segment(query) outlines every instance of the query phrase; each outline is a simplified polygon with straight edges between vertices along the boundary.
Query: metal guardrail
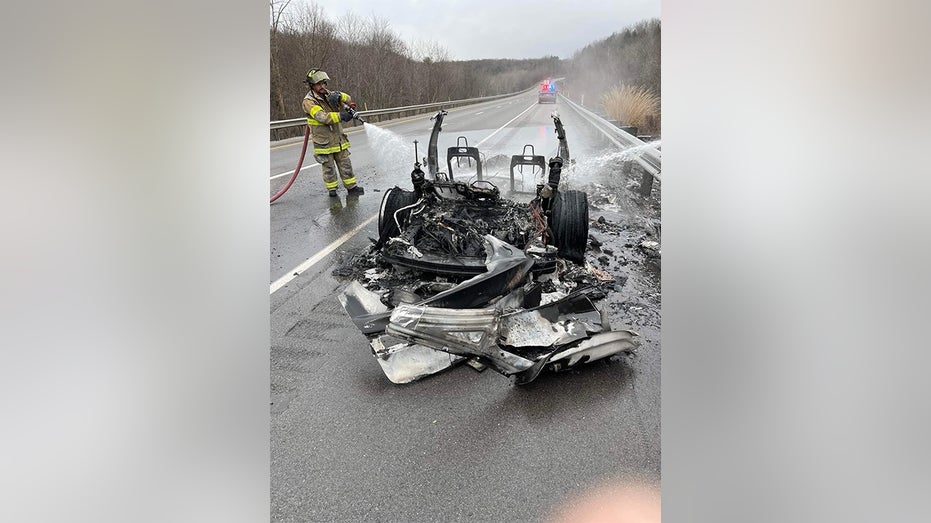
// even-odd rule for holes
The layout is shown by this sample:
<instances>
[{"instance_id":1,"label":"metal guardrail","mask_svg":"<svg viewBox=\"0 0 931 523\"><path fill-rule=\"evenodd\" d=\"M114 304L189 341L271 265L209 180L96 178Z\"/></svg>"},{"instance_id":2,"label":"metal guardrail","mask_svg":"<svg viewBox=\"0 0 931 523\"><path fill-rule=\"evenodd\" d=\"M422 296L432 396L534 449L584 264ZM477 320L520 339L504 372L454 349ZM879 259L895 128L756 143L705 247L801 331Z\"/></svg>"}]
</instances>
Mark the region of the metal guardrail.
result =
<instances>
[{"instance_id":1,"label":"metal guardrail","mask_svg":"<svg viewBox=\"0 0 931 523\"><path fill-rule=\"evenodd\" d=\"M656 147L624 131L598 115L573 102L560 93L560 98L567 103L595 127L600 130L614 143L623 150L632 149L632 159L638 162L651 177L660 180L662 153Z\"/></svg>"},{"instance_id":2,"label":"metal guardrail","mask_svg":"<svg viewBox=\"0 0 931 523\"><path fill-rule=\"evenodd\" d=\"M358 114L364 118L374 116L382 116L396 114L402 114L406 112L416 113L431 110L492 101L525 93L535 89L537 87L532 87L529 89L513 93L483 97L451 101L438 102L402 107L370 110L358 111ZM270 121L270 131L292 127L301 126L306 124L306 117L276 121Z\"/></svg>"}]
</instances>

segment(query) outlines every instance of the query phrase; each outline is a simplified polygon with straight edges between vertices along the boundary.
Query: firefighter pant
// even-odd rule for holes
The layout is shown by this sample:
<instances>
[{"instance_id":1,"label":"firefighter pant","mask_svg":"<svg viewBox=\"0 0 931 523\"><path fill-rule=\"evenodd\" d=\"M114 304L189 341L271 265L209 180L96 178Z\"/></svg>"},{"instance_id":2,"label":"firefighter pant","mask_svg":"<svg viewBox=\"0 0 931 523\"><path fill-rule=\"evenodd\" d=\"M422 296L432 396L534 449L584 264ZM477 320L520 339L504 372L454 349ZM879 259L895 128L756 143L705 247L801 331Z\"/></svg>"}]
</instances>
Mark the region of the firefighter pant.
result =
<instances>
[{"instance_id":1,"label":"firefighter pant","mask_svg":"<svg viewBox=\"0 0 931 523\"><path fill-rule=\"evenodd\" d=\"M337 189L339 185L339 179L341 178L346 189L352 189L356 184L356 179L353 173L352 165L349 158L350 154L349 148L336 153L323 155L315 154L314 157L317 162L321 164L322 175L327 190ZM339 177L337 177L337 169L339 173Z\"/></svg>"}]
</instances>

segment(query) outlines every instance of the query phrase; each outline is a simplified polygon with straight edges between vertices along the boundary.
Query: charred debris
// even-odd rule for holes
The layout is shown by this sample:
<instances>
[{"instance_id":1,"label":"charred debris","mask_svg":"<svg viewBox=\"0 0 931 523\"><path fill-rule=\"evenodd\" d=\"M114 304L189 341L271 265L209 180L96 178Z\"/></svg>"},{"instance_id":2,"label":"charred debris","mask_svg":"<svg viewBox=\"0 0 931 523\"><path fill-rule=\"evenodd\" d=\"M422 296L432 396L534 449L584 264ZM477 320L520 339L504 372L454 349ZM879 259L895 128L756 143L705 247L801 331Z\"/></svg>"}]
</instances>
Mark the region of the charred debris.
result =
<instances>
[{"instance_id":1,"label":"charred debris","mask_svg":"<svg viewBox=\"0 0 931 523\"><path fill-rule=\"evenodd\" d=\"M502 198L498 187L482 178L481 158L476 147L450 147L447 152L447 172L439 171L437 142L446 111L436 113L423 172L415 143L415 162L411 177L413 190L394 187L385 192L378 215L378 237L371 249L336 269L336 275L353 279L339 296L340 303L366 338L385 375L394 383L408 383L464 362L480 371L489 366L520 385L534 380L544 369L559 371L634 350L639 342L635 331L612 328L601 301L618 283L609 273L584 262L589 240L589 204L585 191L560 189L561 171L570 160L565 131L556 111L552 116L559 145L556 157L514 155L510 166L531 163L549 168L538 182L533 199L527 204ZM468 183L455 179L451 159L462 157L476 162L477 180Z\"/></svg>"}]
</instances>

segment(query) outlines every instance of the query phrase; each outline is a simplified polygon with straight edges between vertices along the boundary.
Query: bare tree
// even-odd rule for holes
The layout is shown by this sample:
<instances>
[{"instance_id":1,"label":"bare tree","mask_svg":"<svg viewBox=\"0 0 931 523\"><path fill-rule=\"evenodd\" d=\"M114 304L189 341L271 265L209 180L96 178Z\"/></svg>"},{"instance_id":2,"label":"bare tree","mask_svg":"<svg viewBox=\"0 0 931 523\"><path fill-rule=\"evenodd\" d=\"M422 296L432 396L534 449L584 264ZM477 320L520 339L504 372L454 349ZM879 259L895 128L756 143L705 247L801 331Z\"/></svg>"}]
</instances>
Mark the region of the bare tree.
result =
<instances>
[{"instance_id":1,"label":"bare tree","mask_svg":"<svg viewBox=\"0 0 931 523\"><path fill-rule=\"evenodd\" d=\"M282 74L279 59L279 48L280 44L279 29L282 16L292 0L270 0L270 66L271 80L272 84L270 90L273 104L272 115L272 119L279 119L284 118L285 113L284 98L284 94L282 88Z\"/></svg>"},{"instance_id":2,"label":"bare tree","mask_svg":"<svg viewBox=\"0 0 931 523\"><path fill-rule=\"evenodd\" d=\"M353 12L349 11L344 14L337 22L338 33L339 37L347 43L354 45L363 45L364 41L365 25L365 21Z\"/></svg>"},{"instance_id":3,"label":"bare tree","mask_svg":"<svg viewBox=\"0 0 931 523\"><path fill-rule=\"evenodd\" d=\"M571 60L562 60L555 56L521 60L499 59L452 61L449 51L436 42L427 40L406 43L390 26L387 20L374 16L362 18L351 12L340 17L335 23L326 18L324 9L313 0L298 7L290 6L291 0L270 0L271 74L271 111L273 120L294 117L307 90L303 82L306 71L312 67L322 68L330 74L334 87L348 92L365 108L371 109L509 93L530 87L547 78L565 75L574 94L586 92L586 100L597 100L607 90L621 83L646 87L658 95L660 76L660 20L650 20L625 29L604 40L589 45L575 53Z\"/></svg>"},{"instance_id":4,"label":"bare tree","mask_svg":"<svg viewBox=\"0 0 931 523\"><path fill-rule=\"evenodd\" d=\"M282 16L285 10L291 2L291 0L270 0L271 22L272 35L277 34Z\"/></svg>"},{"instance_id":5,"label":"bare tree","mask_svg":"<svg viewBox=\"0 0 931 523\"><path fill-rule=\"evenodd\" d=\"M291 21L290 30L298 39L298 57L308 62L307 67L313 66L321 67L331 53L336 44L337 34L336 27L326 19L322 9L315 1L305 5Z\"/></svg>"}]
</instances>

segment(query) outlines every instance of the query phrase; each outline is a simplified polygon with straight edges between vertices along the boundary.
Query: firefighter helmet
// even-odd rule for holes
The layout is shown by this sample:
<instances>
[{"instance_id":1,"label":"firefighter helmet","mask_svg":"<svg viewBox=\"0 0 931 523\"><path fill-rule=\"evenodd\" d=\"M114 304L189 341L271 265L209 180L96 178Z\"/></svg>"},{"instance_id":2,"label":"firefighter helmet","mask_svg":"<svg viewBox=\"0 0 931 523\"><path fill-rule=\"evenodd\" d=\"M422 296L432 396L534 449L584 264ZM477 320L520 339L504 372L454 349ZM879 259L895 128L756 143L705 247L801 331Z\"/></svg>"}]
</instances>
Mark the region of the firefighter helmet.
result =
<instances>
[{"instance_id":1,"label":"firefighter helmet","mask_svg":"<svg viewBox=\"0 0 931 523\"><path fill-rule=\"evenodd\" d=\"M305 81L312 85L323 81L325 82L329 80L329 77L326 72L316 69L312 69L308 71Z\"/></svg>"}]
</instances>

